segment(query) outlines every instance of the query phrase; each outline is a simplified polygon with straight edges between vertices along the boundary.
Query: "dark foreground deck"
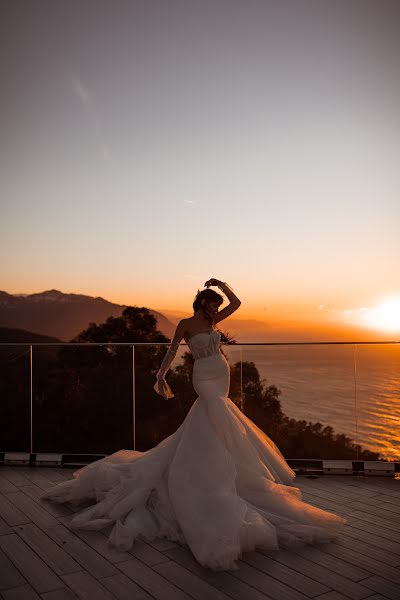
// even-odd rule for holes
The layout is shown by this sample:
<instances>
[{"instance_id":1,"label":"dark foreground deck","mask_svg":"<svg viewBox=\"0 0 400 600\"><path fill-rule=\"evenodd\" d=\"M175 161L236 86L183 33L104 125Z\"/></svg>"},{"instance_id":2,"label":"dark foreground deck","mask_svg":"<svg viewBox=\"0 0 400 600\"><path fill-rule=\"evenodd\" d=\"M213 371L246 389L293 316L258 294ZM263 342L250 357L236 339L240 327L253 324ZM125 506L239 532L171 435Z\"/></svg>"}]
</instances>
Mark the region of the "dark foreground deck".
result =
<instances>
[{"instance_id":1,"label":"dark foreground deck","mask_svg":"<svg viewBox=\"0 0 400 600\"><path fill-rule=\"evenodd\" d=\"M117 599L128 600L185 600L229 600L305 600L311 598L322 600L366 599L371 600L400 599L400 480L383 477L324 475L315 478L299 475L296 482L307 502L345 516L349 520L341 536L334 543L305 546L294 551L256 551L243 554L238 571L216 573L200 566L189 550L167 540L159 540L147 543L137 540L129 552L120 552L107 548L107 534L110 528L99 532L69 529L68 525L73 512L71 507L38 500L41 491L71 476L74 469L47 467L0 466L0 597L9 600L33 599L60 600L83 598L93 600Z\"/></svg>"}]
</instances>

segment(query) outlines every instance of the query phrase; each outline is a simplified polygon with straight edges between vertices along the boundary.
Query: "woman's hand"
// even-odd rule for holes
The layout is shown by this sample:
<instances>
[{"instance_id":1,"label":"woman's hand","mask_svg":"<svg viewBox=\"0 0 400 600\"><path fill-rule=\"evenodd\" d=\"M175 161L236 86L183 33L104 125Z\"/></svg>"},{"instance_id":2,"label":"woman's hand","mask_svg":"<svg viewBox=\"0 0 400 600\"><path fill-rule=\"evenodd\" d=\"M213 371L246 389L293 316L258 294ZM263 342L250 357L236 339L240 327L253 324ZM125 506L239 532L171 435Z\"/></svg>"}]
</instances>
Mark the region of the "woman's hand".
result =
<instances>
[{"instance_id":1,"label":"woman's hand","mask_svg":"<svg viewBox=\"0 0 400 600\"><path fill-rule=\"evenodd\" d=\"M174 395L166 380L164 376L157 376L157 378L156 382L153 387L153 388L159 395L163 396L166 400L174 397Z\"/></svg>"},{"instance_id":2,"label":"woman's hand","mask_svg":"<svg viewBox=\"0 0 400 600\"><path fill-rule=\"evenodd\" d=\"M205 282L205 287L213 286L217 286L222 283L224 283L219 280L214 278L212 278Z\"/></svg>"}]
</instances>

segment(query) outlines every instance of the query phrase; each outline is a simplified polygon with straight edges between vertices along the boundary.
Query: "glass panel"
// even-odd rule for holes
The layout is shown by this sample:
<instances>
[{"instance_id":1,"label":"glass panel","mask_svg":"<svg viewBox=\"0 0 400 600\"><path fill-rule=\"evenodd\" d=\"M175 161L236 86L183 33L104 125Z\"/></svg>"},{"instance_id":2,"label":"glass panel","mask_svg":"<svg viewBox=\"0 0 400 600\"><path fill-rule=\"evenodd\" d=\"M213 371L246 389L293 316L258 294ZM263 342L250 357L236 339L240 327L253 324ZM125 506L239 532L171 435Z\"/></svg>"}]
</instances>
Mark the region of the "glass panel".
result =
<instances>
[{"instance_id":1,"label":"glass panel","mask_svg":"<svg viewBox=\"0 0 400 600\"><path fill-rule=\"evenodd\" d=\"M169 344L154 344L147 346L135 346L136 413L135 417L136 427L136 450L145 451L155 446L168 436L174 433L183 421L197 396L192 384L192 373L194 361L187 344L182 343L166 375L166 380L174 394L173 398L167 399L156 393L153 387L156 382L156 374L168 349Z\"/></svg>"},{"instance_id":2,"label":"glass panel","mask_svg":"<svg viewBox=\"0 0 400 600\"><path fill-rule=\"evenodd\" d=\"M355 435L354 368L354 345L250 345L242 347L243 365L244 411L277 445L286 458L356 459Z\"/></svg>"},{"instance_id":3,"label":"glass panel","mask_svg":"<svg viewBox=\"0 0 400 600\"><path fill-rule=\"evenodd\" d=\"M0 451L4 452L9 451L30 452L30 345L19 345L0 345L0 352Z\"/></svg>"},{"instance_id":4,"label":"glass panel","mask_svg":"<svg viewBox=\"0 0 400 600\"><path fill-rule=\"evenodd\" d=\"M132 347L112 345L90 346L72 344L63 346L46 346L34 347L33 356L33 452L109 454L120 449L133 449L132 365Z\"/></svg>"},{"instance_id":5,"label":"glass panel","mask_svg":"<svg viewBox=\"0 0 400 600\"><path fill-rule=\"evenodd\" d=\"M307 458L377 460L400 460L400 344L247 345L223 343L221 347L231 367L230 398L239 408L274 440L286 458ZM135 345L135 390L133 390L132 347L123 345L70 345L61 346L33 346L33 452L51 452L109 454L121 449L148 450L176 431L185 418L197 396L192 384L193 358L186 344L182 344L167 374L167 380L175 396L168 401L154 392L155 376L169 345ZM0 346L0 417L1 451L30 451L30 345L17 344L12 346Z\"/></svg>"},{"instance_id":6,"label":"glass panel","mask_svg":"<svg viewBox=\"0 0 400 600\"><path fill-rule=\"evenodd\" d=\"M356 348L358 424L359 439L361 444L380 454L380 458L387 460L400 460L400 344L358 344Z\"/></svg>"}]
</instances>

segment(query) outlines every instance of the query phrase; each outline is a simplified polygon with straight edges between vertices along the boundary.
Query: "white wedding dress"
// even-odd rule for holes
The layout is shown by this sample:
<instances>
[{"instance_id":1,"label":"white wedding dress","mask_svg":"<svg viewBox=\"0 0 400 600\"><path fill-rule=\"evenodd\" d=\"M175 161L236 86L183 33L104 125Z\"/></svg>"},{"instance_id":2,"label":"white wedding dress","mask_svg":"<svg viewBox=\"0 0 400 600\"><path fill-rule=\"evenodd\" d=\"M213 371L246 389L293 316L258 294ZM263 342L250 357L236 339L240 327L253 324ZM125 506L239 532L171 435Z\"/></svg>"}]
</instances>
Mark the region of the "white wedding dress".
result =
<instances>
[{"instance_id":1,"label":"white wedding dress","mask_svg":"<svg viewBox=\"0 0 400 600\"><path fill-rule=\"evenodd\" d=\"M72 528L96 530L112 525L108 545L121 550L129 550L137 538L152 540L156 537L164 537L187 546L200 564L215 570L238 570L236 560L245 552L260 547L271 549L288 548L306 543L333 541L346 522L345 518L303 502L300 489L292 485L296 476L273 441L237 408L228 396L230 380L229 364L220 350L220 332L214 331L194 334L187 343L195 359L193 370L193 385L198 396L179 428L155 447L145 452L121 450L75 471L72 479L58 484L42 494L42 499L79 504L90 499L93 504L75 513L70 523Z\"/></svg>"}]
</instances>

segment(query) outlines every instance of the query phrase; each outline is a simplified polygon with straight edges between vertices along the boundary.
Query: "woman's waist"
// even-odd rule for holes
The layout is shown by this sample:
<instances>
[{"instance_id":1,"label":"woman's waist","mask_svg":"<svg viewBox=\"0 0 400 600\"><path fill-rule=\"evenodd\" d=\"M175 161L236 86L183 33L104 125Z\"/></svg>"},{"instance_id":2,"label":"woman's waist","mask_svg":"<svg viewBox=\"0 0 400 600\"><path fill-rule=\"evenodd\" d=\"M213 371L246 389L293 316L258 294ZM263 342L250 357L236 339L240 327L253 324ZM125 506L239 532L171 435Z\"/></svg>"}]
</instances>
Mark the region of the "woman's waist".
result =
<instances>
[{"instance_id":1,"label":"woman's waist","mask_svg":"<svg viewBox=\"0 0 400 600\"><path fill-rule=\"evenodd\" d=\"M221 348L218 348L210 354L204 355L206 356L201 356L199 353L197 356L193 354L195 362L196 363L200 361L203 362L205 361L225 359L220 349Z\"/></svg>"},{"instance_id":2,"label":"woman's waist","mask_svg":"<svg viewBox=\"0 0 400 600\"><path fill-rule=\"evenodd\" d=\"M193 367L193 375L194 379L200 381L200 380L213 379L221 377L229 377L229 364L221 351L219 351L209 356L195 359Z\"/></svg>"}]
</instances>

